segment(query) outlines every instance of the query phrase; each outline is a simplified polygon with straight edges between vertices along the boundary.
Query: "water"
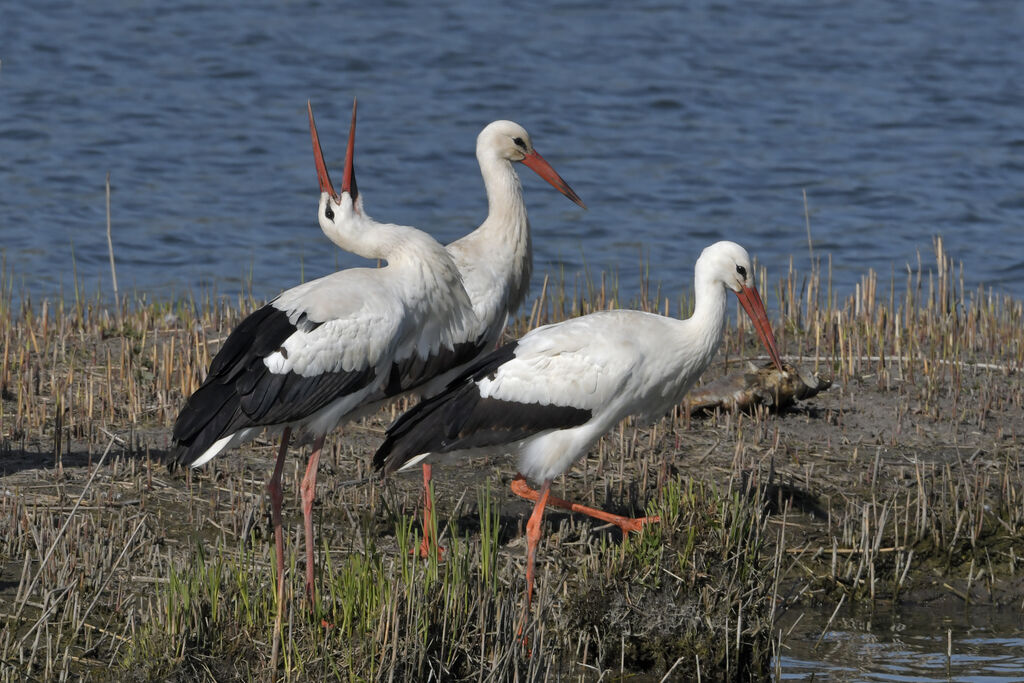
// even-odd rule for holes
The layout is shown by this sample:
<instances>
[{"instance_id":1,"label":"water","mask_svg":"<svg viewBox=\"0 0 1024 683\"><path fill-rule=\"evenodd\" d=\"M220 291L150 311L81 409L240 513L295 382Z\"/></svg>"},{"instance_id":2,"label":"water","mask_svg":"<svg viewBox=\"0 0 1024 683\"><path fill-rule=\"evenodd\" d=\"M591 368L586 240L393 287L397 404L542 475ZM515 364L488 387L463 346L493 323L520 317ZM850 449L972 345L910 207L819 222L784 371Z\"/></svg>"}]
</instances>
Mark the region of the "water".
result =
<instances>
[{"instance_id":1,"label":"water","mask_svg":"<svg viewBox=\"0 0 1024 683\"><path fill-rule=\"evenodd\" d=\"M830 610L794 610L782 619L783 651L775 677L777 681L896 682L971 681L981 683L1008 683L1024 681L1024 615L1016 608L939 608L919 606L900 608L899 612L869 615L849 610L841 611L829 625Z\"/></svg>"},{"instance_id":2,"label":"water","mask_svg":"<svg viewBox=\"0 0 1024 683\"><path fill-rule=\"evenodd\" d=\"M965 263L968 282L1024 295L1024 82L1019 36L1024 35L1024 5L1016 1L941 0L922 6L891 2L791 2L738 7L719 2L537 2L509 4L389 2L351 8L332 3L250 1L242 6L102 0L89 3L3 3L0 18L0 243L17 290L38 297L71 293L73 265L88 291L109 290L103 176L111 172L114 241L120 286L167 297L214 287L221 293L237 292L251 273L257 298L358 261L330 246L315 224L317 188L304 110L307 97L313 101L329 163L339 170L352 96L361 97L357 168L369 212L379 219L417 225L448 241L478 226L486 208L473 150L477 131L494 118L512 118L528 127L538 148L590 205L585 213L521 167L535 238L538 277L559 271L616 269L627 295L637 291L643 259L669 293L687 287L698 250L721 237L740 241L774 272L808 264L802 192L806 188L817 255L832 255L836 287L846 292L870 266L885 275L931 255L932 236L943 234L949 252Z\"/></svg>"},{"instance_id":3,"label":"water","mask_svg":"<svg viewBox=\"0 0 1024 683\"><path fill-rule=\"evenodd\" d=\"M943 234L948 251L964 261L968 283L1024 296L1024 5L1016 0L947 0L910 4L877 0L740 4L694 1L462 3L380 2L352 8L326 2L169 3L98 0L89 3L11 2L0 4L0 245L19 294L70 296L74 269L88 291L110 291L105 230L104 175L111 173L114 242L121 288L167 298L207 289L236 294L251 274L255 296L268 297L295 283L359 262L328 244L315 222L317 188L304 107L312 98L326 154L338 181L352 96L360 96L357 170L369 212L381 220L418 225L447 242L478 226L486 208L473 151L477 132L493 118L510 118L527 126L538 148L590 205L586 213L520 167L535 235L537 282L546 272L617 269L626 295L637 292L642 260L669 293L687 287L698 251L717 238L737 239L778 274L793 254L798 267L808 266L802 190L806 190L816 254L833 258L835 287L847 291L868 268L898 273L921 252L928 263L933 236ZM946 625L920 620L899 628L853 620L834 623L820 648L811 647L825 625L793 633L781 664L786 679L817 672L837 680L944 680ZM998 623L984 630L954 627L954 673L1017 681L1024 677L1020 623ZM876 655L901 669L868 666Z\"/></svg>"}]
</instances>

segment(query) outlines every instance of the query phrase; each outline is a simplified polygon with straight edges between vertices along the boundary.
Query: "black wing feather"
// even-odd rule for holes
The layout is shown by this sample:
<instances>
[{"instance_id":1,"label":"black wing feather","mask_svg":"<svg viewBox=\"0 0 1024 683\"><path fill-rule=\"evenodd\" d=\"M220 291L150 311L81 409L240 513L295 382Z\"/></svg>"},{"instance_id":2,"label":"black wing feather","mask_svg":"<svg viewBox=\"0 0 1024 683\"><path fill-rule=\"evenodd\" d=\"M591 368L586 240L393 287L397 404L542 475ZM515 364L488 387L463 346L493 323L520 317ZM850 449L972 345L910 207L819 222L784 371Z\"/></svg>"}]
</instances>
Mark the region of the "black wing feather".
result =
<instances>
[{"instance_id":1,"label":"black wing feather","mask_svg":"<svg viewBox=\"0 0 1024 683\"><path fill-rule=\"evenodd\" d=\"M271 304L267 304L249 315L233 330L216 355L211 363L208 376L222 376L226 379L230 379L246 368L248 360L254 357L261 358L274 352L292 334L296 331L296 327L289 322L287 314Z\"/></svg>"},{"instance_id":2,"label":"black wing feather","mask_svg":"<svg viewBox=\"0 0 1024 683\"><path fill-rule=\"evenodd\" d=\"M242 413L252 420L257 420L262 416L270 414L288 375L268 373L256 366L247 371L236 384L235 389L239 397L239 406Z\"/></svg>"},{"instance_id":3,"label":"black wing feather","mask_svg":"<svg viewBox=\"0 0 1024 683\"><path fill-rule=\"evenodd\" d=\"M277 351L287 339L299 329L289 321L287 313L269 303L245 318L232 332L213 360L206 380L187 401L175 423L173 433L177 461L191 463L217 440L246 427L278 425L299 420L312 414L339 397L367 386L375 377L374 368L333 372L311 377L304 377L295 373L277 374L270 372L263 360L268 355ZM299 327L307 333L322 324L311 321L303 315L298 320Z\"/></svg>"},{"instance_id":4,"label":"black wing feather","mask_svg":"<svg viewBox=\"0 0 1024 683\"><path fill-rule=\"evenodd\" d=\"M452 369L471 362L479 356L488 343L483 336L475 341L457 343L453 348L441 347L433 354L425 358L415 354L406 359L394 362L389 373L388 380L383 389L381 398L390 398L416 388L445 373Z\"/></svg>"},{"instance_id":5,"label":"black wing feather","mask_svg":"<svg viewBox=\"0 0 1024 683\"><path fill-rule=\"evenodd\" d=\"M481 397L477 381L494 373L501 365L513 358L517 342L513 342L486 356L468 368L441 393L420 403L398 418L388 430L385 440L374 456L374 467L390 474L417 455L425 453L446 453L461 450L508 445L544 431L579 426L592 418L592 410L575 407L516 402Z\"/></svg>"}]
</instances>

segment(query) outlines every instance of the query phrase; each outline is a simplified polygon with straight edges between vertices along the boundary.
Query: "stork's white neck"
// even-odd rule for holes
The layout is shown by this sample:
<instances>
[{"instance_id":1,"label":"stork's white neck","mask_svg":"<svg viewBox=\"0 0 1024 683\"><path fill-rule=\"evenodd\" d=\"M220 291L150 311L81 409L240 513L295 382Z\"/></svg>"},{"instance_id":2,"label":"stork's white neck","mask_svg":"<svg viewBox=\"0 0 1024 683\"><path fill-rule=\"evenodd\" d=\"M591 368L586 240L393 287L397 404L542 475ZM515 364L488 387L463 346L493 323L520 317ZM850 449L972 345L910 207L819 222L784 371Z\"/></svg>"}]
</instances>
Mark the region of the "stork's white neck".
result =
<instances>
[{"instance_id":1,"label":"stork's white neck","mask_svg":"<svg viewBox=\"0 0 1024 683\"><path fill-rule=\"evenodd\" d=\"M344 193L340 204L333 209L339 218L332 221L321 220L321 228L329 239L344 250L367 259L385 260L392 264L407 257L422 258L440 247L435 240L421 231L411 227L393 224L380 223L368 216L363 208L362 194L354 205L349 194ZM321 206L321 216L323 211L324 196Z\"/></svg>"},{"instance_id":2,"label":"stork's white neck","mask_svg":"<svg viewBox=\"0 0 1024 683\"><path fill-rule=\"evenodd\" d=\"M432 237L414 228L395 224L377 223L366 216L365 221L365 229L356 231L348 237L348 250L365 258L384 260L390 265L399 265L410 259L418 261L433 255L443 248Z\"/></svg>"},{"instance_id":3,"label":"stork's white neck","mask_svg":"<svg viewBox=\"0 0 1024 683\"><path fill-rule=\"evenodd\" d=\"M714 276L709 267L698 259L695 269L694 289L695 303L693 315L686 321L691 347L698 356L698 363L702 368L707 366L717 351L723 338L727 305L727 295L726 288L720 280Z\"/></svg>"},{"instance_id":4,"label":"stork's white neck","mask_svg":"<svg viewBox=\"0 0 1024 683\"><path fill-rule=\"evenodd\" d=\"M518 175L514 169L511 161L499 156L489 149L477 149L477 156L485 186L488 202L488 222L514 224L518 228L526 224L526 212L522 194L522 188Z\"/></svg>"},{"instance_id":5,"label":"stork's white neck","mask_svg":"<svg viewBox=\"0 0 1024 683\"><path fill-rule=\"evenodd\" d=\"M465 285L478 315L492 335L500 331L508 314L518 309L527 294L532 268L532 244L528 219L519 178L511 162L488 149L478 145L477 154L488 200L488 216L478 229L450 245L450 250L463 274Z\"/></svg>"}]
</instances>

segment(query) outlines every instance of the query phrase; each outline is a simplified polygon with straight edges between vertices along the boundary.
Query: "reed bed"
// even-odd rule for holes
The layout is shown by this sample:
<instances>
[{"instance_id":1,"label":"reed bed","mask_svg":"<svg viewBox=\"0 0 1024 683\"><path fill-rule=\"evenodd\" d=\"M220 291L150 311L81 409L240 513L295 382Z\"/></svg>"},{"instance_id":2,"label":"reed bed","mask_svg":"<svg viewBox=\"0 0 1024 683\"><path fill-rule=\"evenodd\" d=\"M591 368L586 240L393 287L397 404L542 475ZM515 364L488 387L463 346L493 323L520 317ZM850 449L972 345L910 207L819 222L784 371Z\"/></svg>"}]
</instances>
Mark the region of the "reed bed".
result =
<instances>
[{"instance_id":1,"label":"reed bed","mask_svg":"<svg viewBox=\"0 0 1024 683\"><path fill-rule=\"evenodd\" d=\"M116 309L75 287L74 302L15 300L11 277L0 277L0 679L301 679L326 676L355 680L591 680L630 674L635 680L763 678L786 643L775 619L794 606L946 601L1024 606L1024 583L1017 571L1024 548L1020 433L1024 430L1024 304L984 289L965 290L963 276L937 238L929 254L899 273L865 273L853 293L839 297L831 287L831 262L816 262L810 272L759 273L782 353L794 363L834 378L831 390L778 415L763 409L698 418L681 409L653 424L626 423L602 439L587 459L556 482L556 492L619 512L661 514L664 522L630 539L576 517L550 512L538 560L538 599L520 640L524 524L531 506L506 493L511 470L501 462L459 472L438 471L435 493L445 557L414 561L407 552L418 543L419 486L411 477L369 482L368 461L387 424L404 406L393 406L327 440L318 499L318 603L309 606L302 596L302 546L297 495L302 459L292 459L286 472L287 606L277 670L269 670L276 610L266 479L273 461L273 443L264 438L197 471L168 471L169 428L184 398L197 387L221 341L256 302L210 296L163 302L124 295ZM638 300L621 302L614 275L550 276L527 312L509 327L513 337L535 326L618 305L686 316L692 307L692 293L664 293L645 279ZM740 370L757 348L749 323L738 313L707 379Z\"/></svg>"}]
</instances>

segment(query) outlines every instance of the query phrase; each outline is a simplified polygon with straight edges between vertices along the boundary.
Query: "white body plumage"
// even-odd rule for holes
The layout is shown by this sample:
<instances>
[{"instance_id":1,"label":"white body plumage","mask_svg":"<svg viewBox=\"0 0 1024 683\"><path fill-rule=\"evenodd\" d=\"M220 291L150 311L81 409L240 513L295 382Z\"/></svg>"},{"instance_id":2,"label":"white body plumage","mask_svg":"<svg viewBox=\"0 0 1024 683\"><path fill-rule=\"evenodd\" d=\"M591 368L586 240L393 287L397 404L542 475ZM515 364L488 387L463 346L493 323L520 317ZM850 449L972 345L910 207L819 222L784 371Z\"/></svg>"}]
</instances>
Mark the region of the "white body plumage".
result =
<instances>
[{"instance_id":1,"label":"white body plumage","mask_svg":"<svg viewBox=\"0 0 1024 683\"><path fill-rule=\"evenodd\" d=\"M420 462L444 461L487 452L516 455L520 472L535 480L545 481L565 471L575 459L584 454L597 439L627 415L656 419L678 404L712 360L720 344L724 330L727 288L738 294L773 357L778 357L760 299L754 290L749 255L736 243L722 241L705 249L695 268L696 307L692 317L682 320L627 309L599 312L535 329L467 370L461 381L402 416L392 427L374 462L389 471L411 467Z\"/></svg>"}]
</instances>

